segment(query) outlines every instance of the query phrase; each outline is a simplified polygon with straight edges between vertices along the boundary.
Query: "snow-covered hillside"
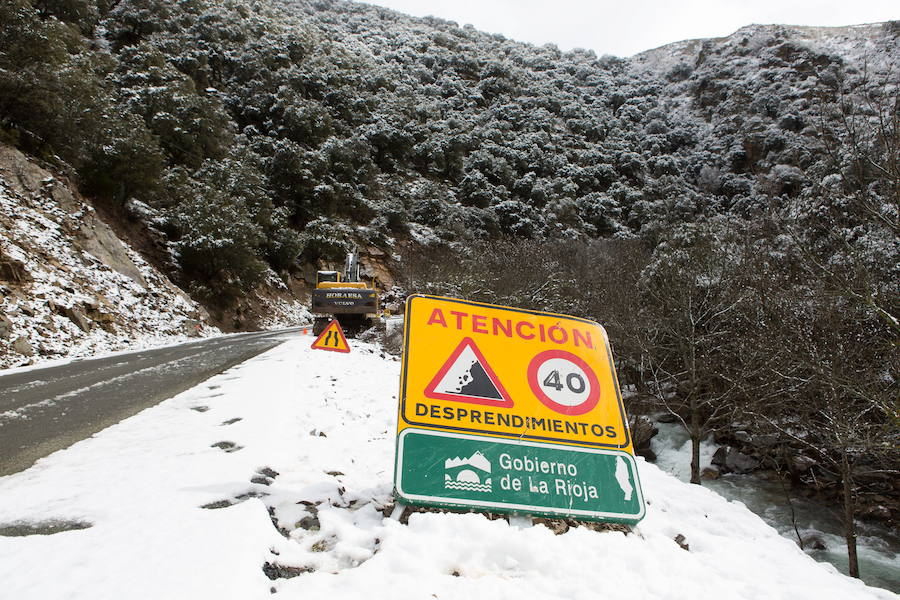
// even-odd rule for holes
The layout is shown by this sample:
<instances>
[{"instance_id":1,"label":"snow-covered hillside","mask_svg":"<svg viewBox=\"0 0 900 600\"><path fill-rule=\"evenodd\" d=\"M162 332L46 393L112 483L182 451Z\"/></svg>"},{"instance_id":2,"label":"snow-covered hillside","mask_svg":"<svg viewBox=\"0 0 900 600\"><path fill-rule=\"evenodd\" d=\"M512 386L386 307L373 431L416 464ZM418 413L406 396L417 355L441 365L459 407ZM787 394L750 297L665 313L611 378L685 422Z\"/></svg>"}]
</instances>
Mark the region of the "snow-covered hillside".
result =
<instances>
[{"instance_id":1,"label":"snow-covered hillside","mask_svg":"<svg viewBox=\"0 0 900 600\"><path fill-rule=\"evenodd\" d=\"M630 533L573 528L559 535L542 525L524 529L477 514L413 513L406 524L390 518L399 363L372 345L352 340L352 354L312 351L308 337L285 344L69 448L41 460L30 470L0 479L0 597L17 599L136 598L245 599L279 596L291 598L521 598L597 598L611 593L632 598L817 599L897 598L893 594L840 575L832 566L815 562L739 503L726 501L707 489L686 484L639 460L648 516Z\"/></svg>"},{"instance_id":2,"label":"snow-covered hillside","mask_svg":"<svg viewBox=\"0 0 900 600\"><path fill-rule=\"evenodd\" d=\"M218 329L207 324L205 311L114 234L91 207L71 192L66 182L58 179L13 149L0 145L0 260L4 268L0 278L0 368L49 359L83 356L106 351L171 343L193 336L219 333Z\"/></svg>"},{"instance_id":3,"label":"snow-covered hillside","mask_svg":"<svg viewBox=\"0 0 900 600\"><path fill-rule=\"evenodd\" d=\"M210 323L207 311L144 259L127 241L121 239L86 200L72 190L69 182L53 175L17 150L0 144L0 369L126 349L136 349L180 342L192 337L221 334L220 330ZM305 303L271 272L266 283L248 297L246 304L264 315L255 322L259 327L272 329L306 323L311 319Z\"/></svg>"},{"instance_id":4,"label":"snow-covered hillside","mask_svg":"<svg viewBox=\"0 0 900 600\"><path fill-rule=\"evenodd\" d=\"M827 51L852 63L863 64L878 71L887 71L890 67L888 59L896 49L896 41L885 34L885 30L894 26L880 23L835 27L791 26L781 25L749 25L742 27L730 35L722 38L683 40L639 53L631 59L635 66L644 66L661 73L669 72L681 63L696 65L703 61L712 47L717 52L733 52L743 50L748 59L747 64L733 64L732 67L751 66L760 69L758 51L769 45L777 45L779 37L814 51Z\"/></svg>"}]
</instances>

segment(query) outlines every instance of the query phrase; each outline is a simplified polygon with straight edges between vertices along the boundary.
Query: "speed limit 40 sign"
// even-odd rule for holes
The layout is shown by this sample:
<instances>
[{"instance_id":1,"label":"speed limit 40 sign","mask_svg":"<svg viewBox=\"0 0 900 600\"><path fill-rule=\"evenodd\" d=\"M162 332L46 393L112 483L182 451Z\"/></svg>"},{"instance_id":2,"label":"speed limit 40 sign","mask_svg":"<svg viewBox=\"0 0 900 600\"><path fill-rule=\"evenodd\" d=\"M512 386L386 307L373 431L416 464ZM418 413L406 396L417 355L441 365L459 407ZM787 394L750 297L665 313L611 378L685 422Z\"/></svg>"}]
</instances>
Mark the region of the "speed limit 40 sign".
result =
<instances>
[{"instance_id":1,"label":"speed limit 40 sign","mask_svg":"<svg viewBox=\"0 0 900 600\"><path fill-rule=\"evenodd\" d=\"M405 316L405 337L398 425L398 433L408 426L619 450L632 453L632 444L605 330L594 321L568 316L416 294L408 299Z\"/></svg>"},{"instance_id":2,"label":"speed limit 40 sign","mask_svg":"<svg viewBox=\"0 0 900 600\"><path fill-rule=\"evenodd\" d=\"M596 407L600 397L600 386L595 372L587 362L573 353L561 350L548 350L540 353L531 360L528 369L528 380L532 390L538 399L548 407L561 414L574 415L581 415L589 412Z\"/></svg>"},{"instance_id":3,"label":"speed limit 40 sign","mask_svg":"<svg viewBox=\"0 0 900 600\"><path fill-rule=\"evenodd\" d=\"M405 339L398 413L398 440L394 490L406 502L447 506L483 506L492 510L634 522L643 516L643 502L632 452L632 442L605 330L593 321L569 316L446 298L415 295L406 300Z\"/></svg>"}]
</instances>

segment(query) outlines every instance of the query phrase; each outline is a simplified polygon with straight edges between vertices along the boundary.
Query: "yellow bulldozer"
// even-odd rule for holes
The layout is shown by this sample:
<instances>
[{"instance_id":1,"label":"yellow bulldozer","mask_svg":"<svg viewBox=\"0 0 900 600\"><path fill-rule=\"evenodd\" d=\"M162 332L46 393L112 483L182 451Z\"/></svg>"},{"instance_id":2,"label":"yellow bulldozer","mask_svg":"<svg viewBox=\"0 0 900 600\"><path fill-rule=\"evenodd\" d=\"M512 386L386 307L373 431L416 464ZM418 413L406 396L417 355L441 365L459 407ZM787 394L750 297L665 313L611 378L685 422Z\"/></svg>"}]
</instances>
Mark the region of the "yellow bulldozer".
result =
<instances>
[{"instance_id":1,"label":"yellow bulldozer","mask_svg":"<svg viewBox=\"0 0 900 600\"><path fill-rule=\"evenodd\" d=\"M311 311L314 315L313 332L316 336L321 333L333 317L337 318L345 331L351 335L379 323L379 299L375 287L360 280L360 270L357 253L354 251L347 254L343 273L339 271L317 271L316 286L312 293Z\"/></svg>"}]
</instances>

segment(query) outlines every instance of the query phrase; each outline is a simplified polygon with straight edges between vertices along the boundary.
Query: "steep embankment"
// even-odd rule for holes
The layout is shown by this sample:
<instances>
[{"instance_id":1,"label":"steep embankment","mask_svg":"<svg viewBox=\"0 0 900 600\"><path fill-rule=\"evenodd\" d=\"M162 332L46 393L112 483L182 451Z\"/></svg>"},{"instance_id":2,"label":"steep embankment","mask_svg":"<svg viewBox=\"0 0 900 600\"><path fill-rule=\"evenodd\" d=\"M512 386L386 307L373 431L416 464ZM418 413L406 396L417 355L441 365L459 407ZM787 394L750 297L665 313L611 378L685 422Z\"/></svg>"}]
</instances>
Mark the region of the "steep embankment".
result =
<instances>
[{"instance_id":1,"label":"steep embankment","mask_svg":"<svg viewBox=\"0 0 900 600\"><path fill-rule=\"evenodd\" d=\"M207 324L207 313L118 237L83 198L72 192L67 181L51 174L15 149L0 145L0 368L54 358L75 357L106 351L178 341L190 336L216 334L218 329Z\"/></svg>"}]
</instances>

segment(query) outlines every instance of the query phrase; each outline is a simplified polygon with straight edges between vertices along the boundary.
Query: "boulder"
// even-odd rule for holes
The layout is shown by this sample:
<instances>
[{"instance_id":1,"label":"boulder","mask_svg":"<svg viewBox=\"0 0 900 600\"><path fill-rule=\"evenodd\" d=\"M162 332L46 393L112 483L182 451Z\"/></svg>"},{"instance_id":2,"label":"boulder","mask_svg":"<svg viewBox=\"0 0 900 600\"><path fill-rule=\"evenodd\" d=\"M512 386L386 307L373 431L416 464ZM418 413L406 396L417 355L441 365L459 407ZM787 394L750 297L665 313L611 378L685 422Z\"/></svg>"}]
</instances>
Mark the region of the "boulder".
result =
<instances>
[{"instance_id":1,"label":"boulder","mask_svg":"<svg viewBox=\"0 0 900 600\"><path fill-rule=\"evenodd\" d=\"M103 307L109 306L108 301L106 304L100 300L97 299L88 301L82 303L83 312L88 319L103 324L113 323L116 319L115 314L103 310Z\"/></svg>"},{"instance_id":2,"label":"boulder","mask_svg":"<svg viewBox=\"0 0 900 600\"><path fill-rule=\"evenodd\" d=\"M701 479L707 480L711 480L718 479L721 475L720 469L715 466L709 466L703 468L700 475Z\"/></svg>"},{"instance_id":3,"label":"boulder","mask_svg":"<svg viewBox=\"0 0 900 600\"><path fill-rule=\"evenodd\" d=\"M31 282L32 278L30 273L22 262L7 256L0 252L0 280L14 284L19 285L26 283Z\"/></svg>"},{"instance_id":4,"label":"boulder","mask_svg":"<svg viewBox=\"0 0 900 600\"><path fill-rule=\"evenodd\" d=\"M755 470L759 465L759 460L751 456L745 454L733 448L729 448L725 457L725 466L729 471L740 474L746 474Z\"/></svg>"},{"instance_id":5,"label":"boulder","mask_svg":"<svg viewBox=\"0 0 900 600\"><path fill-rule=\"evenodd\" d=\"M658 434L659 430L655 427L650 419L644 416L636 416L631 419L630 426L634 450L635 454L642 456L649 461L655 461L656 455L651 446L651 439Z\"/></svg>"},{"instance_id":6,"label":"boulder","mask_svg":"<svg viewBox=\"0 0 900 600\"><path fill-rule=\"evenodd\" d=\"M801 538L801 544L804 549L821 550L826 550L827 547L823 538L817 534L811 534Z\"/></svg>"},{"instance_id":7,"label":"boulder","mask_svg":"<svg viewBox=\"0 0 900 600\"><path fill-rule=\"evenodd\" d=\"M800 454L790 456L789 463L790 470L795 473L803 473L807 471L818 464L816 460L810 457Z\"/></svg>"},{"instance_id":8,"label":"boulder","mask_svg":"<svg viewBox=\"0 0 900 600\"><path fill-rule=\"evenodd\" d=\"M199 320L193 319L186 319L183 323L183 331L187 336L192 337L200 337L202 330L202 324Z\"/></svg>"},{"instance_id":9,"label":"boulder","mask_svg":"<svg viewBox=\"0 0 900 600\"><path fill-rule=\"evenodd\" d=\"M82 211L81 224L76 234L75 244L77 248L89 254L111 269L124 275L143 286L147 285L138 267L128 254L127 250L123 244L108 225L99 219L94 211Z\"/></svg>"},{"instance_id":10,"label":"boulder","mask_svg":"<svg viewBox=\"0 0 900 600\"><path fill-rule=\"evenodd\" d=\"M62 307L62 311L63 315L70 319L78 328L87 333L91 331L92 326L91 322L81 311L74 307Z\"/></svg>"},{"instance_id":11,"label":"boulder","mask_svg":"<svg viewBox=\"0 0 900 600\"><path fill-rule=\"evenodd\" d=\"M18 337L12 344L12 349L19 354L24 356L29 357L34 355L34 350L28 339L24 337Z\"/></svg>"},{"instance_id":12,"label":"boulder","mask_svg":"<svg viewBox=\"0 0 900 600\"><path fill-rule=\"evenodd\" d=\"M380 287L386 289L391 289L396 284L390 270L386 265L384 261L372 256L360 256L360 263L369 277L376 283L376 287Z\"/></svg>"},{"instance_id":13,"label":"boulder","mask_svg":"<svg viewBox=\"0 0 900 600\"><path fill-rule=\"evenodd\" d=\"M711 464L721 467L725 466L726 462L726 456L728 451L728 447L722 446L717 449L713 455L711 459Z\"/></svg>"},{"instance_id":14,"label":"boulder","mask_svg":"<svg viewBox=\"0 0 900 600\"><path fill-rule=\"evenodd\" d=\"M0 312L0 338L7 339L11 336L13 328L13 324L11 320Z\"/></svg>"}]
</instances>

